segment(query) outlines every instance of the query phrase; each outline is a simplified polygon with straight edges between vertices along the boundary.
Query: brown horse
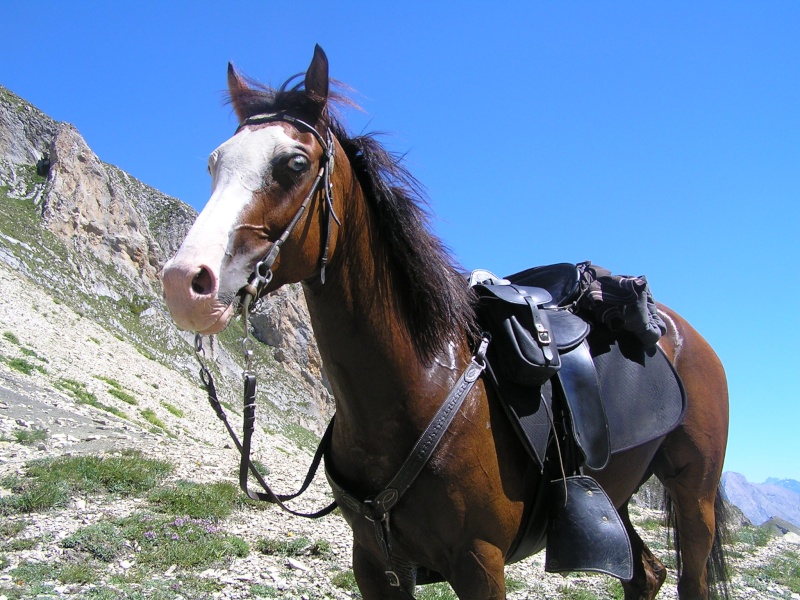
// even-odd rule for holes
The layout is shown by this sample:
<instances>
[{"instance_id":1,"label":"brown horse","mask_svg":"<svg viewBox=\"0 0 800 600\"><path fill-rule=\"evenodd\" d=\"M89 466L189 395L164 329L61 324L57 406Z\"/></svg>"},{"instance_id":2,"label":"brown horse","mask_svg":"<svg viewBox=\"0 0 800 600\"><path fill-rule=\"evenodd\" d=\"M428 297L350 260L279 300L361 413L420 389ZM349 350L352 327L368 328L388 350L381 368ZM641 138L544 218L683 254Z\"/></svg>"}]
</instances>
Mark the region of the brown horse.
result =
<instances>
[{"instance_id":1,"label":"brown horse","mask_svg":"<svg viewBox=\"0 0 800 600\"><path fill-rule=\"evenodd\" d=\"M472 298L442 244L429 231L415 180L372 136L349 137L328 109L329 100L345 100L329 91L328 60L318 46L303 82L274 90L246 82L229 65L228 80L231 102L241 123L236 133L211 154L209 166L214 192L178 252L165 266L162 276L167 303L178 326L208 335L224 330L245 294L269 293L290 282L303 283L315 335L336 398L336 417L326 461L327 472L351 497L366 499L387 487L471 359L475 324ZM419 569L441 574L461 599L505 598L504 565L532 497L545 480L523 449L492 389L480 378L467 396L432 457L391 511L391 521L381 530L350 502L340 502L342 514L353 529L353 569L364 599L411 598ZM678 588L681 598L707 598L712 591L714 557L720 557L718 486L726 447L728 417L727 390L723 367L705 340L676 312L660 307L669 330L659 343L683 379L688 407L683 424L660 440L614 455L606 468L593 474L617 507L637 557L632 580L623 583L626 599L653 598L666 577L665 568L643 543L628 519L627 503L640 484L653 473L663 482L673 502L680 569Z\"/></svg>"}]
</instances>

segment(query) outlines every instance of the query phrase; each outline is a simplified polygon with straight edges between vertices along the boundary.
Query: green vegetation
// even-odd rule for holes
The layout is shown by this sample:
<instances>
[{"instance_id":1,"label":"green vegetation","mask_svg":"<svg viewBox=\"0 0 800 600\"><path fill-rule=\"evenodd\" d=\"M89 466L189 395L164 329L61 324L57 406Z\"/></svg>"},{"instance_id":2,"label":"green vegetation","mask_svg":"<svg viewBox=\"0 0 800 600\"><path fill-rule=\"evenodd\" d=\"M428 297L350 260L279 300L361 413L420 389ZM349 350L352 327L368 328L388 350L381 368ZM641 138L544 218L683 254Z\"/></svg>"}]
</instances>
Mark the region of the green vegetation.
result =
<instances>
[{"instance_id":1,"label":"green vegetation","mask_svg":"<svg viewBox=\"0 0 800 600\"><path fill-rule=\"evenodd\" d=\"M301 536L297 537L290 537L286 539L264 538L259 539L256 545L256 550L264 554L272 555L276 554L286 556L312 555L321 556L330 554L331 549L329 543L325 540L321 540L312 541L305 537Z\"/></svg>"},{"instance_id":2,"label":"green vegetation","mask_svg":"<svg viewBox=\"0 0 800 600\"><path fill-rule=\"evenodd\" d=\"M161 404L165 409L173 415L179 418L183 418L185 415L184 411L165 401L162 401Z\"/></svg>"},{"instance_id":3,"label":"green vegetation","mask_svg":"<svg viewBox=\"0 0 800 600\"><path fill-rule=\"evenodd\" d=\"M124 539L137 543L140 549L136 556L137 562L142 565L160 567L174 564L179 567L190 568L206 567L231 558L248 556L249 548L246 542L239 537L223 532L211 519L199 519L187 517L155 517L145 513L113 521L114 525L118 526Z\"/></svg>"},{"instance_id":4,"label":"green vegetation","mask_svg":"<svg viewBox=\"0 0 800 600\"><path fill-rule=\"evenodd\" d=\"M417 587L416 598L419 600L457 600L457 598L449 584L445 583L436 583Z\"/></svg>"},{"instance_id":5,"label":"green vegetation","mask_svg":"<svg viewBox=\"0 0 800 600\"><path fill-rule=\"evenodd\" d=\"M765 547L769 543L772 538L771 532L767 529L762 527L744 526L737 531L733 537L732 541L736 544L743 544L748 546Z\"/></svg>"},{"instance_id":6,"label":"green vegetation","mask_svg":"<svg viewBox=\"0 0 800 600\"><path fill-rule=\"evenodd\" d=\"M558 587L558 598L562 598L565 600L604 600L599 597L592 591L577 587L563 585Z\"/></svg>"},{"instance_id":7,"label":"green vegetation","mask_svg":"<svg viewBox=\"0 0 800 600\"><path fill-rule=\"evenodd\" d=\"M9 519L3 519L0 523L0 541L12 538L20 534L27 526L27 522L23 520L18 520L14 521Z\"/></svg>"},{"instance_id":8,"label":"green vegetation","mask_svg":"<svg viewBox=\"0 0 800 600\"><path fill-rule=\"evenodd\" d=\"M43 442L48 439L48 433L46 429L40 428L32 428L30 429L16 429L12 434L16 442L25 445L31 446Z\"/></svg>"},{"instance_id":9,"label":"green vegetation","mask_svg":"<svg viewBox=\"0 0 800 600\"><path fill-rule=\"evenodd\" d=\"M249 591L251 596L257 598L279 598L281 593L280 590L270 586L259 584L255 584L251 586Z\"/></svg>"},{"instance_id":10,"label":"green vegetation","mask_svg":"<svg viewBox=\"0 0 800 600\"><path fill-rule=\"evenodd\" d=\"M353 593L357 593L358 589L354 574L351 570L346 571L341 571L334 574L331 578L331 583L335 586L346 591Z\"/></svg>"},{"instance_id":11,"label":"green vegetation","mask_svg":"<svg viewBox=\"0 0 800 600\"><path fill-rule=\"evenodd\" d=\"M108 384L113 388L118 389L123 389L123 386L119 382L112 378L104 376L95 376L95 378Z\"/></svg>"},{"instance_id":12,"label":"green vegetation","mask_svg":"<svg viewBox=\"0 0 800 600\"><path fill-rule=\"evenodd\" d=\"M118 558L125 549L124 540L121 536L121 529L110 522L106 521L84 527L61 541L60 545L64 548L75 549L103 562L110 562Z\"/></svg>"},{"instance_id":13,"label":"green vegetation","mask_svg":"<svg viewBox=\"0 0 800 600\"><path fill-rule=\"evenodd\" d=\"M665 519L651 516L649 516L641 520L637 521L637 528L645 531L654 532L662 530L664 527L664 520Z\"/></svg>"},{"instance_id":14,"label":"green vegetation","mask_svg":"<svg viewBox=\"0 0 800 600\"><path fill-rule=\"evenodd\" d=\"M167 430L165 423L159 419L154 411L150 407L139 411L141 416L148 422L153 425L165 431Z\"/></svg>"},{"instance_id":15,"label":"green vegetation","mask_svg":"<svg viewBox=\"0 0 800 600\"><path fill-rule=\"evenodd\" d=\"M4 548L6 551L13 552L17 551L30 550L36 547L42 542L42 538L20 538L7 542Z\"/></svg>"},{"instance_id":16,"label":"green vegetation","mask_svg":"<svg viewBox=\"0 0 800 600\"><path fill-rule=\"evenodd\" d=\"M134 296L127 300L128 310L137 317L149 307L152 300L146 296L135 294Z\"/></svg>"},{"instance_id":17,"label":"green vegetation","mask_svg":"<svg viewBox=\"0 0 800 600\"><path fill-rule=\"evenodd\" d=\"M135 397L128 393L120 389L112 388L107 392L111 395L128 404L133 405L138 405L139 403Z\"/></svg>"},{"instance_id":18,"label":"green vegetation","mask_svg":"<svg viewBox=\"0 0 800 600\"><path fill-rule=\"evenodd\" d=\"M35 359L45 363L49 362L46 358L42 357L34 350L23 345L15 333L8 331L4 331L1 337L18 347L19 351L26 357ZM13 359L12 367L29 375L34 370L38 370L43 373L47 373L44 369L37 365L32 365L23 359Z\"/></svg>"},{"instance_id":19,"label":"green vegetation","mask_svg":"<svg viewBox=\"0 0 800 600\"><path fill-rule=\"evenodd\" d=\"M79 562L72 560L50 563L39 562L35 563L26 561L10 571L11 576L20 588L19 591L26 594L12 597L39 597L44 594L51 594L53 589L51 584L43 583L55 580L65 584L85 584L96 580L98 575L97 566L91 563Z\"/></svg>"},{"instance_id":20,"label":"green vegetation","mask_svg":"<svg viewBox=\"0 0 800 600\"><path fill-rule=\"evenodd\" d=\"M2 335L3 338L9 341L13 344L18 346L20 345L20 341L19 340L15 334L9 331L5 331Z\"/></svg>"},{"instance_id":21,"label":"green vegetation","mask_svg":"<svg viewBox=\"0 0 800 600\"><path fill-rule=\"evenodd\" d=\"M315 451L319 443L320 439L316 434L305 428L297 424L290 421L285 421L283 429L285 435L299 447L307 450L311 452Z\"/></svg>"},{"instance_id":22,"label":"green vegetation","mask_svg":"<svg viewBox=\"0 0 800 600\"><path fill-rule=\"evenodd\" d=\"M149 494L148 499L159 511L172 514L185 515L194 518L218 519L230 515L233 510L243 504L242 495L234 485L228 482L217 482L209 484L200 484L193 482L182 480L169 487L158 489Z\"/></svg>"},{"instance_id":23,"label":"green vegetation","mask_svg":"<svg viewBox=\"0 0 800 600\"><path fill-rule=\"evenodd\" d=\"M104 404L99 401L94 393L89 391L84 383L71 379L59 379L55 384L57 388L67 392L80 404L86 404L107 412L124 419L129 420L128 415L115 407Z\"/></svg>"},{"instance_id":24,"label":"green vegetation","mask_svg":"<svg viewBox=\"0 0 800 600\"><path fill-rule=\"evenodd\" d=\"M419 600L457 600L456 596L449 584L443 582L421 586L417 586L415 597ZM506 577L506 592L513 592L525 589L525 585L522 581Z\"/></svg>"},{"instance_id":25,"label":"green vegetation","mask_svg":"<svg viewBox=\"0 0 800 600\"><path fill-rule=\"evenodd\" d=\"M524 581L509 577L505 577L506 589L507 592L515 592L524 590L527 587Z\"/></svg>"},{"instance_id":26,"label":"green vegetation","mask_svg":"<svg viewBox=\"0 0 800 600\"><path fill-rule=\"evenodd\" d=\"M800 593L800 553L794 552L788 552L786 555L773 557L766 566L755 570L748 571L747 574L759 582L765 584L769 582L788 587L793 594Z\"/></svg>"},{"instance_id":27,"label":"green vegetation","mask_svg":"<svg viewBox=\"0 0 800 600\"><path fill-rule=\"evenodd\" d=\"M91 404L98 402L97 398L93 393L88 391L84 383L71 379L65 378L56 382L55 386L60 389L69 393L80 403Z\"/></svg>"},{"instance_id":28,"label":"green vegetation","mask_svg":"<svg viewBox=\"0 0 800 600\"><path fill-rule=\"evenodd\" d=\"M36 371L46 375L47 371L39 365L34 364L22 358L12 358L5 361L12 368L27 375L32 375Z\"/></svg>"},{"instance_id":29,"label":"green vegetation","mask_svg":"<svg viewBox=\"0 0 800 600\"><path fill-rule=\"evenodd\" d=\"M38 460L28 463L24 478L11 478L3 483L13 490L10 496L0 498L0 515L36 512L66 505L70 496L76 494L94 494L98 493L127 494L141 492L152 488L164 478L173 468L166 462L146 458L137 452L129 452L119 456L100 457L96 456L65 457Z\"/></svg>"}]
</instances>

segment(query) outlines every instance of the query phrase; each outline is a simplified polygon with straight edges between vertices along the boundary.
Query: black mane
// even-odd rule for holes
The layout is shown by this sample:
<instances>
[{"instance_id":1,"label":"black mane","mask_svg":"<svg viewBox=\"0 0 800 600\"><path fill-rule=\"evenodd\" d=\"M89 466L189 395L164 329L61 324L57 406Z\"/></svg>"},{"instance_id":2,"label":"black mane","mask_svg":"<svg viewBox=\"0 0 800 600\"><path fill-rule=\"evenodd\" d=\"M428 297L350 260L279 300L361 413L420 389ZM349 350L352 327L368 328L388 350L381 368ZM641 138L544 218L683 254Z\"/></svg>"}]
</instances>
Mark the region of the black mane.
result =
<instances>
[{"instance_id":1,"label":"black mane","mask_svg":"<svg viewBox=\"0 0 800 600\"><path fill-rule=\"evenodd\" d=\"M429 217L420 184L406 169L400 157L387 151L372 133L351 137L329 109L325 122L316 124L330 127L346 154L375 217L377 236L384 245L392 282L392 293L398 304L405 327L420 358L429 363L450 341L462 339L465 334L472 336L476 331L473 296L445 246L429 229ZM318 113L300 84L290 87L293 77L276 90L250 81L251 87L236 92L230 99L239 109L243 118L266 112L285 112L303 119ZM355 106L346 96L332 91L328 104Z\"/></svg>"}]
</instances>

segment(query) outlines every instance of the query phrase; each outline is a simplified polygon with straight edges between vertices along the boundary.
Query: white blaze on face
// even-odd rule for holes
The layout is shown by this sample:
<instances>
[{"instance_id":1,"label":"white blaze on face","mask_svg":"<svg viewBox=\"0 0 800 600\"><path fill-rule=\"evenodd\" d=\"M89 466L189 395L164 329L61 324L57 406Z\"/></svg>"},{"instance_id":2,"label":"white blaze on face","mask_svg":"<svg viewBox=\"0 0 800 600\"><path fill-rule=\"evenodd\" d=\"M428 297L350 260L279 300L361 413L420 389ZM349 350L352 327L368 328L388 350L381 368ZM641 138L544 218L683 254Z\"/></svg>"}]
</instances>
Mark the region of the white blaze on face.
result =
<instances>
[{"instance_id":1,"label":"white blaze on face","mask_svg":"<svg viewBox=\"0 0 800 600\"><path fill-rule=\"evenodd\" d=\"M213 270L219 280L218 297L229 299L246 283L252 269L251 263L252 257L245 253L234 255L232 245L235 229L242 224L242 214L253 199L253 194L271 180L271 168L273 157L297 148L299 143L288 135L282 126L271 126L254 130L245 128L217 148L209 157L209 170L212 177L212 195L191 229L174 259L189 261Z\"/></svg>"}]
</instances>

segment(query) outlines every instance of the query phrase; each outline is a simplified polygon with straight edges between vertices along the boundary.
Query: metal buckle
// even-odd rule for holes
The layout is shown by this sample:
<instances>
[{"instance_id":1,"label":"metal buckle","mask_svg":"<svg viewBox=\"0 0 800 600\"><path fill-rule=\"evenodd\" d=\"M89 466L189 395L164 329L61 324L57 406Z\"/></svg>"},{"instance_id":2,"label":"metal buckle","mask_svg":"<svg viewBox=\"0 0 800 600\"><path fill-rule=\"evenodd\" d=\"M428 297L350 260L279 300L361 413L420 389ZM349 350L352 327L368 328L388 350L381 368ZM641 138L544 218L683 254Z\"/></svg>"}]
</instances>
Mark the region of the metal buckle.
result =
<instances>
[{"instance_id":1,"label":"metal buckle","mask_svg":"<svg viewBox=\"0 0 800 600\"><path fill-rule=\"evenodd\" d=\"M538 340L540 344L545 345L549 345L551 341L550 333L544 326L542 323L537 323L536 326Z\"/></svg>"},{"instance_id":2,"label":"metal buckle","mask_svg":"<svg viewBox=\"0 0 800 600\"><path fill-rule=\"evenodd\" d=\"M402 587L398 576L396 572L388 569L385 573L388 579L390 587Z\"/></svg>"}]
</instances>

